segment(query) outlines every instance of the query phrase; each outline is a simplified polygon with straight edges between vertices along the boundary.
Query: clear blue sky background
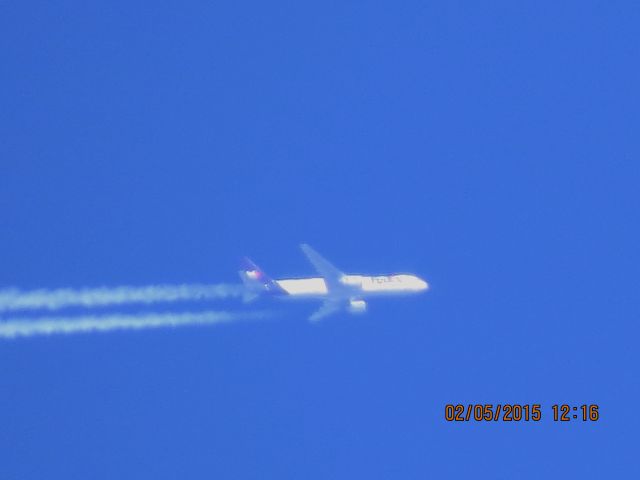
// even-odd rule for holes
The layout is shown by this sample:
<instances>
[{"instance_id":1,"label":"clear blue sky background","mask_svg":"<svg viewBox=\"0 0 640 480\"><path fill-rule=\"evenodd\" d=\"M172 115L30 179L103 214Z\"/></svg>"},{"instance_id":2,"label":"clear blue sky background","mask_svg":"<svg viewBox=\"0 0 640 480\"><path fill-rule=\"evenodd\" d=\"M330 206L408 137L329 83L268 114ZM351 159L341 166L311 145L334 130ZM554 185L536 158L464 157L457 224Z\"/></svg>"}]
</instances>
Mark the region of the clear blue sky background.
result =
<instances>
[{"instance_id":1,"label":"clear blue sky background","mask_svg":"<svg viewBox=\"0 0 640 480\"><path fill-rule=\"evenodd\" d=\"M368 316L337 316L316 327L305 320L316 304L296 305L264 324L25 339L0 343L0 479L225 478L638 478L638 369L639 273L638 240L640 8L636 2L104 2L3 2L0 8L0 129L0 286L44 287L236 281L237 258L248 253L273 276L313 272L296 245L307 241L347 272L413 271L429 279L433 290L420 298L371 302ZM446 423L443 406L456 403L543 403L541 423ZM596 423L553 423L550 405L599 403L602 419ZM229 301L219 305L185 305L180 308L245 308Z\"/></svg>"}]
</instances>

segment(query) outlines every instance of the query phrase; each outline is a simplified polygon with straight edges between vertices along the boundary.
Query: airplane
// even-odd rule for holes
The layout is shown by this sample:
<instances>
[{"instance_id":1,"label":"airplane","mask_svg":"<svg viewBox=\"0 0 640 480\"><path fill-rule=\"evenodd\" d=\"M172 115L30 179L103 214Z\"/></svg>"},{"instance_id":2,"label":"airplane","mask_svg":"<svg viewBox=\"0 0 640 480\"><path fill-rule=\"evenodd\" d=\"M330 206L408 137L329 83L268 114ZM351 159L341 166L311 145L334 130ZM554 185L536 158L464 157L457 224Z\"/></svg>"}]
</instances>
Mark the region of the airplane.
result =
<instances>
[{"instance_id":1,"label":"airplane","mask_svg":"<svg viewBox=\"0 0 640 480\"><path fill-rule=\"evenodd\" d=\"M300 244L301 249L318 273L319 277L300 278L273 280L248 258L244 257L239 274L246 289L245 301L250 301L262 294L291 299L321 299L325 301L320 308L309 317L310 322L316 322L328 316L343 310L356 314L365 313L367 306L364 298L369 297L413 294L423 292L429 289L428 283L416 275L408 274L397 274L373 276L345 274L325 259L307 244Z\"/></svg>"}]
</instances>

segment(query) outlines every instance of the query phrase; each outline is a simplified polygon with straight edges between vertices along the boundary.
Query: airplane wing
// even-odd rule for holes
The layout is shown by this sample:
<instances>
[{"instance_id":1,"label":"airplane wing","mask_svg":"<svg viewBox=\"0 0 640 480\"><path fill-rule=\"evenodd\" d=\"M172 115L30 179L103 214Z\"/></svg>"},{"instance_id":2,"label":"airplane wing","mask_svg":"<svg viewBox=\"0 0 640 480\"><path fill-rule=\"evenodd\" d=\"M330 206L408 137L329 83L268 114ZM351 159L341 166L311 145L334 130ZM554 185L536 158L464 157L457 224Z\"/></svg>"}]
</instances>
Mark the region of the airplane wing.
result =
<instances>
[{"instance_id":1,"label":"airplane wing","mask_svg":"<svg viewBox=\"0 0 640 480\"><path fill-rule=\"evenodd\" d=\"M317 271L323 278L329 292L336 293L345 288L340 281L345 274L324 258L307 244L301 244L300 246L303 252ZM344 308L344 300L337 298L328 298L317 311L312 314L308 319L312 322L316 322Z\"/></svg>"},{"instance_id":2,"label":"airplane wing","mask_svg":"<svg viewBox=\"0 0 640 480\"><path fill-rule=\"evenodd\" d=\"M340 310L342 306L341 302L336 301L332 300L328 300L323 303L321 307L309 317L309 321L314 323L326 317L335 313Z\"/></svg>"},{"instance_id":3,"label":"airplane wing","mask_svg":"<svg viewBox=\"0 0 640 480\"><path fill-rule=\"evenodd\" d=\"M342 287L340 280L345 274L342 272L324 258L307 244L301 244L300 247L311 263L318 272L324 279L327 286L328 290L338 290Z\"/></svg>"}]
</instances>

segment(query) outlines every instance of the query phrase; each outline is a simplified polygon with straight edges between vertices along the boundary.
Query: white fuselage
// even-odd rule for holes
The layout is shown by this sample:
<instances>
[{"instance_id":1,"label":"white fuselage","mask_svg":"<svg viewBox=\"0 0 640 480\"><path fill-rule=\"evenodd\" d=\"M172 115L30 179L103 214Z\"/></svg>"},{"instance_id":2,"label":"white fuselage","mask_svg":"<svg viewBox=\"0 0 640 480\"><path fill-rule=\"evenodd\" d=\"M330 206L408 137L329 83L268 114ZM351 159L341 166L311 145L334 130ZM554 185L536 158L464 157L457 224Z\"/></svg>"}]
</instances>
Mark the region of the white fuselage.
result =
<instances>
[{"instance_id":1,"label":"white fuselage","mask_svg":"<svg viewBox=\"0 0 640 480\"><path fill-rule=\"evenodd\" d=\"M329 296L340 298L356 297L361 298L375 296L411 294L421 292L429 288L428 283L414 275L404 274L371 276L357 275L344 275L340 280L340 287L338 291L334 289L330 292L324 279L320 277L274 280L286 293L285 297L298 298L321 298Z\"/></svg>"}]
</instances>

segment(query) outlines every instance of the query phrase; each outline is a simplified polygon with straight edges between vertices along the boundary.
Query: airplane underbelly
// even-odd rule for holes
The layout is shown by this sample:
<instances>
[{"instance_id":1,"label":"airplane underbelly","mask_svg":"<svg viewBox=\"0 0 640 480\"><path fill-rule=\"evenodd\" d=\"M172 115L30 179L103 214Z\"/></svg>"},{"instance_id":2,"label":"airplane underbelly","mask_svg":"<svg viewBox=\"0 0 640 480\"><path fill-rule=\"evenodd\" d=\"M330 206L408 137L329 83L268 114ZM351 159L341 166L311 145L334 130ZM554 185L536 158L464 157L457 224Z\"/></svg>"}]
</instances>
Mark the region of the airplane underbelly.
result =
<instances>
[{"instance_id":1,"label":"airplane underbelly","mask_svg":"<svg viewBox=\"0 0 640 480\"><path fill-rule=\"evenodd\" d=\"M377 284L373 284L362 284L362 293L367 296L376 296L395 295L399 295L411 293L409 289L401 285Z\"/></svg>"}]
</instances>

